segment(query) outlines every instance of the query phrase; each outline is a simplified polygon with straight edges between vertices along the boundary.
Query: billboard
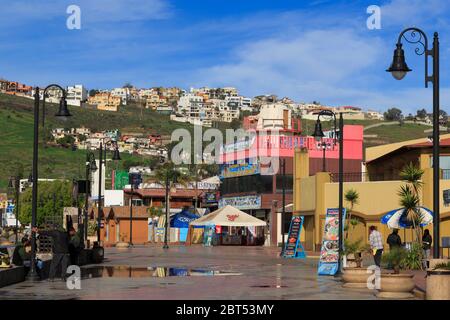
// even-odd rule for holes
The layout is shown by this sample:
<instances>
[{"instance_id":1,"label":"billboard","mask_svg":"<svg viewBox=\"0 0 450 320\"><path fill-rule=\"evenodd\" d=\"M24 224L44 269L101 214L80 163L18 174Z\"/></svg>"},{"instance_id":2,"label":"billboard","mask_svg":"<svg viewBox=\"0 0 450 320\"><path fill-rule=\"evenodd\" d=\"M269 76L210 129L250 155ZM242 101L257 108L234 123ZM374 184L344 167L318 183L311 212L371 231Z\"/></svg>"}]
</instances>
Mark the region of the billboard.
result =
<instances>
[{"instance_id":1,"label":"billboard","mask_svg":"<svg viewBox=\"0 0 450 320\"><path fill-rule=\"evenodd\" d=\"M236 208L241 210L250 209L257 209L261 208L261 196L257 195L253 195L249 196L245 196L229 197L224 197L219 200L219 208L221 208L227 205L230 205Z\"/></svg>"},{"instance_id":2,"label":"billboard","mask_svg":"<svg viewBox=\"0 0 450 320\"><path fill-rule=\"evenodd\" d=\"M221 174L220 178L229 178L243 176L259 174L260 172L260 168L259 164L255 163L246 163L248 162L241 164L236 164L224 165L222 168Z\"/></svg>"},{"instance_id":3,"label":"billboard","mask_svg":"<svg viewBox=\"0 0 450 320\"><path fill-rule=\"evenodd\" d=\"M125 187L129 182L129 177L128 172L124 171L120 171L118 170L114 172L115 177L114 180L114 189L117 190L123 190Z\"/></svg>"}]
</instances>

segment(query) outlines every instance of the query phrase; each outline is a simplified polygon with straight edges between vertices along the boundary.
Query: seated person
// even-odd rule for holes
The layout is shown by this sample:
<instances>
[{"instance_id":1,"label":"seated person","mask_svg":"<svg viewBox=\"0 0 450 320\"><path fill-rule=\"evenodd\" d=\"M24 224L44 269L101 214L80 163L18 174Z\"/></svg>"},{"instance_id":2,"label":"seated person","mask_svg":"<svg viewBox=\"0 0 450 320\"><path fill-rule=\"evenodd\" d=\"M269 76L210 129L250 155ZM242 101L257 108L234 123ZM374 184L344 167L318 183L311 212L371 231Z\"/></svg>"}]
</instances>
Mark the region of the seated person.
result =
<instances>
[{"instance_id":1,"label":"seated person","mask_svg":"<svg viewBox=\"0 0 450 320\"><path fill-rule=\"evenodd\" d=\"M16 266L24 266L27 268L31 267L30 266L31 254L25 249L30 245L30 241L27 237L23 237L21 241L21 243L17 244L14 250L12 259L12 263Z\"/></svg>"}]
</instances>

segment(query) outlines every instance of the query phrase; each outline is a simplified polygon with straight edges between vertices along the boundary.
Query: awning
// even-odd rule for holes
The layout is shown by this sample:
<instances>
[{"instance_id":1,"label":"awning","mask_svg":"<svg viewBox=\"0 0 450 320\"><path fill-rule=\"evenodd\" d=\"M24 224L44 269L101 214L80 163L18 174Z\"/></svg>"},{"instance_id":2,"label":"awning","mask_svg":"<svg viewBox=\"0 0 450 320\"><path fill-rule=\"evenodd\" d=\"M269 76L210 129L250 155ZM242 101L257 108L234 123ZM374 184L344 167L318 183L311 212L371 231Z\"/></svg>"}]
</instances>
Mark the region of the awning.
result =
<instances>
[{"instance_id":1,"label":"awning","mask_svg":"<svg viewBox=\"0 0 450 320\"><path fill-rule=\"evenodd\" d=\"M190 223L191 226L204 226L209 225L246 227L253 226L266 226L266 222L250 215L229 205L226 206L204 216Z\"/></svg>"}]
</instances>

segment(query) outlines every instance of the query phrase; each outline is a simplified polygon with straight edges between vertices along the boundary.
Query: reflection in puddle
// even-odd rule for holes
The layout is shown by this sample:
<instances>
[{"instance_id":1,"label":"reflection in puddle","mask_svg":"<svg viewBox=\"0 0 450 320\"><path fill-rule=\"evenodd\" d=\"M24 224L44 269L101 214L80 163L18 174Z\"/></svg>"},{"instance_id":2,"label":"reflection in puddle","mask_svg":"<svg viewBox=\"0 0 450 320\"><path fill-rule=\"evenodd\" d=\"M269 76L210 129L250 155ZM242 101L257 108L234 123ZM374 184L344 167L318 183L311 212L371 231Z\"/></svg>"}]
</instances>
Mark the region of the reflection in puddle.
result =
<instances>
[{"instance_id":1,"label":"reflection in puddle","mask_svg":"<svg viewBox=\"0 0 450 320\"><path fill-rule=\"evenodd\" d=\"M81 275L82 279L93 278L105 278L109 277L118 278L129 278L152 277L175 277L198 276L220 276L241 275L241 273L231 272L226 272L202 269L193 269L169 267L142 267L120 266L94 266L94 267L81 268Z\"/></svg>"}]
</instances>

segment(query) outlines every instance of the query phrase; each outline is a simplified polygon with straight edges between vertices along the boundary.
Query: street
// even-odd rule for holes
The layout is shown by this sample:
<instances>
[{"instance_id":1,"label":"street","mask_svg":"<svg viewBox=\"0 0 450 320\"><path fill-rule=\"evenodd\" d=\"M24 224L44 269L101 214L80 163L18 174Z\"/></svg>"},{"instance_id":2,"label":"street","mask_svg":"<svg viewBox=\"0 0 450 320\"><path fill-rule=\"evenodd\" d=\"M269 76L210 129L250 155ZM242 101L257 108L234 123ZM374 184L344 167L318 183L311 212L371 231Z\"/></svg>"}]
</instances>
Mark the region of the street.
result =
<instances>
[{"instance_id":1,"label":"street","mask_svg":"<svg viewBox=\"0 0 450 320\"><path fill-rule=\"evenodd\" d=\"M375 299L374 293L369 290L344 289L338 278L317 275L317 256L305 259L284 259L279 257L278 249L265 247L234 247L172 246L165 253L161 247L151 246L136 246L128 249L105 248L105 262L97 268L90 266L82 267L81 289L68 290L64 281L49 282L45 281L36 283L24 282L0 289L1 299L115 299L119 300L136 299L148 300L189 299L203 300L208 299L239 300L258 299ZM184 268L190 270L190 276L185 276Z\"/></svg>"}]
</instances>

